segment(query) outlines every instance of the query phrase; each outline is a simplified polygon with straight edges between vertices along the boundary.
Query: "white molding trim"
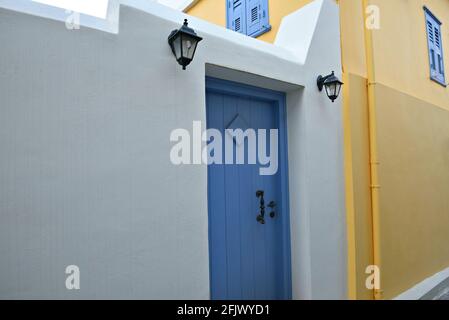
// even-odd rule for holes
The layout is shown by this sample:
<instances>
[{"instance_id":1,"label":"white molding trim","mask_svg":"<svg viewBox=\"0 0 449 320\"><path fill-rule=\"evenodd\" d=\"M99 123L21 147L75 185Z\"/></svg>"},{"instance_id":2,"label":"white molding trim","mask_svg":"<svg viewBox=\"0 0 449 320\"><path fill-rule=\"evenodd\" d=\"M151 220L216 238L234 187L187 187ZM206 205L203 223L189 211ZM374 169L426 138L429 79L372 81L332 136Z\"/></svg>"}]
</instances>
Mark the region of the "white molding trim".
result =
<instances>
[{"instance_id":1,"label":"white molding trim","mask_svg":"<svg viewBox=\"0 0 449 320\"><path fill-rule=\"evenodd\" d=\"M418 300L445 280L449 277L449 267L424 280L413 287L399 295L393 300Z\"/></svg>"}]
</instances>

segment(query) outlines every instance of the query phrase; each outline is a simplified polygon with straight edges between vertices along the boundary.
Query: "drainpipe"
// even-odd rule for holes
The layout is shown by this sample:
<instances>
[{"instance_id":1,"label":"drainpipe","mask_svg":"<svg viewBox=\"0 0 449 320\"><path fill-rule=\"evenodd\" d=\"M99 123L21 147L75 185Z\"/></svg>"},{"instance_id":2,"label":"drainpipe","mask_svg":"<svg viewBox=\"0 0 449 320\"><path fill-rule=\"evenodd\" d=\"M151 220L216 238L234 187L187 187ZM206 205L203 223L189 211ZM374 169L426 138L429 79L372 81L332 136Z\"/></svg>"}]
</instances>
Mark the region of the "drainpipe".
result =
<instances>
[{"instance_id":1,"label":"drainpipe","mask_svg":"<svg viewBox=\"0 0 449 320\"><path fill-rule=\"evenodd\" d=\"M377 141L376 99L375 94L376 79L373 45L372 30L370 30L364 25L365 50L367 70L367 75L368 81L367 85L368 103L369 127L369 149L370 157L371 199L373 247L373 261L382 273L381 264L380 228L379 190L380 188L378 176L378 170L380 163L378 158ZM364 24L367 21L368 16L366 10L369 4L369 0L363 0L363 9ZM374 290L374 300L380 300L383 298L383 291L379 288Z\"/></svg>"}]
</instances>

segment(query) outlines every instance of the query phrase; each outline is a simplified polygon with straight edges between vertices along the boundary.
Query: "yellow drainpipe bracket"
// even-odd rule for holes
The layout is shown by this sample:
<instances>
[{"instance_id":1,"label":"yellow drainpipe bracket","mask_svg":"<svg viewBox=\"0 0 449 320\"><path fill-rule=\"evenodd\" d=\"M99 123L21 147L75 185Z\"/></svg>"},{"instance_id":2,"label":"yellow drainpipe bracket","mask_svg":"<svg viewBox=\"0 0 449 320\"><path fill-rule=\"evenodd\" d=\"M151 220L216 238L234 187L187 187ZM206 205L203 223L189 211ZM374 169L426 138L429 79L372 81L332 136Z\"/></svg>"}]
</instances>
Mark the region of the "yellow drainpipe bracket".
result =
<instances>
[{"instance_id":1,"label":"yellow drainpipe bracket","mask_svg":"<svg viewBox=\"0 0 449 320\"><path fill-rule=\"evenodd\" d=\"M380 290L374 290L374 294L375 300L383 300L383 295L384 291L379 289Z\"/></svg>"}]
</instances>

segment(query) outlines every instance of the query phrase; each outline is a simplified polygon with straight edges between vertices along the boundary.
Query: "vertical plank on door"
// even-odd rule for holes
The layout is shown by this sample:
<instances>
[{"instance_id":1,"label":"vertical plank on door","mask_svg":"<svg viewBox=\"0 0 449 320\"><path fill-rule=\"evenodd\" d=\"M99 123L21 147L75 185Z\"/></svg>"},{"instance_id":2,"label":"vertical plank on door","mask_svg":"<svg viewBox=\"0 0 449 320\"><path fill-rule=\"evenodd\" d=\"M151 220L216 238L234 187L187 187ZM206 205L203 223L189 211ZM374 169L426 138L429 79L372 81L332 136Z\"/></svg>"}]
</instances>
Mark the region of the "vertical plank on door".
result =
<instances>
[{"instance_id":1,"label":"vertical plank on door","mask_svg":"<svg viewBox=\"0 0 449 320\"><path fill-rule=\"evenodd\" d=\"M209 247L210 263L211 299L218 300L226 299L228 291L227 284L227 274L222 272L227 269L227 256L221 253L226 252L226 204L222 192L225 187L225 166L213 164L208 172L208 181L209 187L213 182L214 188L208 188L208 192L209 206L213 206L214 210L213 217L209 215L209 220L213 219L214 223L224 226L221 228L209 228L209 243L213 243L215 247ZM223 95L211 94L207 94L207 121L208 127L223 131Z\"/></svg>"}]
</instances>

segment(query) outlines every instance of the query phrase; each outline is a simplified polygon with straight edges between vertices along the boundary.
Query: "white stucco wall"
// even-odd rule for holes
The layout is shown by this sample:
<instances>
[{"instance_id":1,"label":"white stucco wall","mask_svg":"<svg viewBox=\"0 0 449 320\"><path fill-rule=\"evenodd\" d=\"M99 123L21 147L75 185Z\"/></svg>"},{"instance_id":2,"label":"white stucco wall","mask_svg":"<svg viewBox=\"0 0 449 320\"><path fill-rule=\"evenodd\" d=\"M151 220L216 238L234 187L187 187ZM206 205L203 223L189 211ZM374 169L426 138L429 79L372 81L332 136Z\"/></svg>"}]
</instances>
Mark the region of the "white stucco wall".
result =
<instances>
[{"instance_id":1,"label":"white stucco wall","mask_svg":"<svg viewBox=\"0 0 449 320\"><path fill-rule=\"evenodd\" d=\"M207 191L207 168L203 166L174 167L169 160L170 132L176 128L190 128L195 120L205 121L205 75L209 75L288 92L288 106L293 292L294 298L346 298L346 249L342 152L341 103L333 104L316 89L316 76L334 70L341 73L338 26L338 8L332 0L319 0L305 9L317 16L317 26L308 30L314 35L297 33L290 41L300 41L310 48L301 53L285 44L270 45L190 17L190 24L203 38L193 63L184 72L176 63L167 43L167 35L182 23L184 14L151 2L126 0L122 6L116 1L109 6L108 21L82 17L81 30L66 30L64 22L65 11L23 1L0 1L0 127L0 298L82 298L209 299ZM65 266L77 264L81 271L81 291L68 291L65 287ZM280 32L289 33L297 25L285 23Z\"/></svg>"}]
</instances>

